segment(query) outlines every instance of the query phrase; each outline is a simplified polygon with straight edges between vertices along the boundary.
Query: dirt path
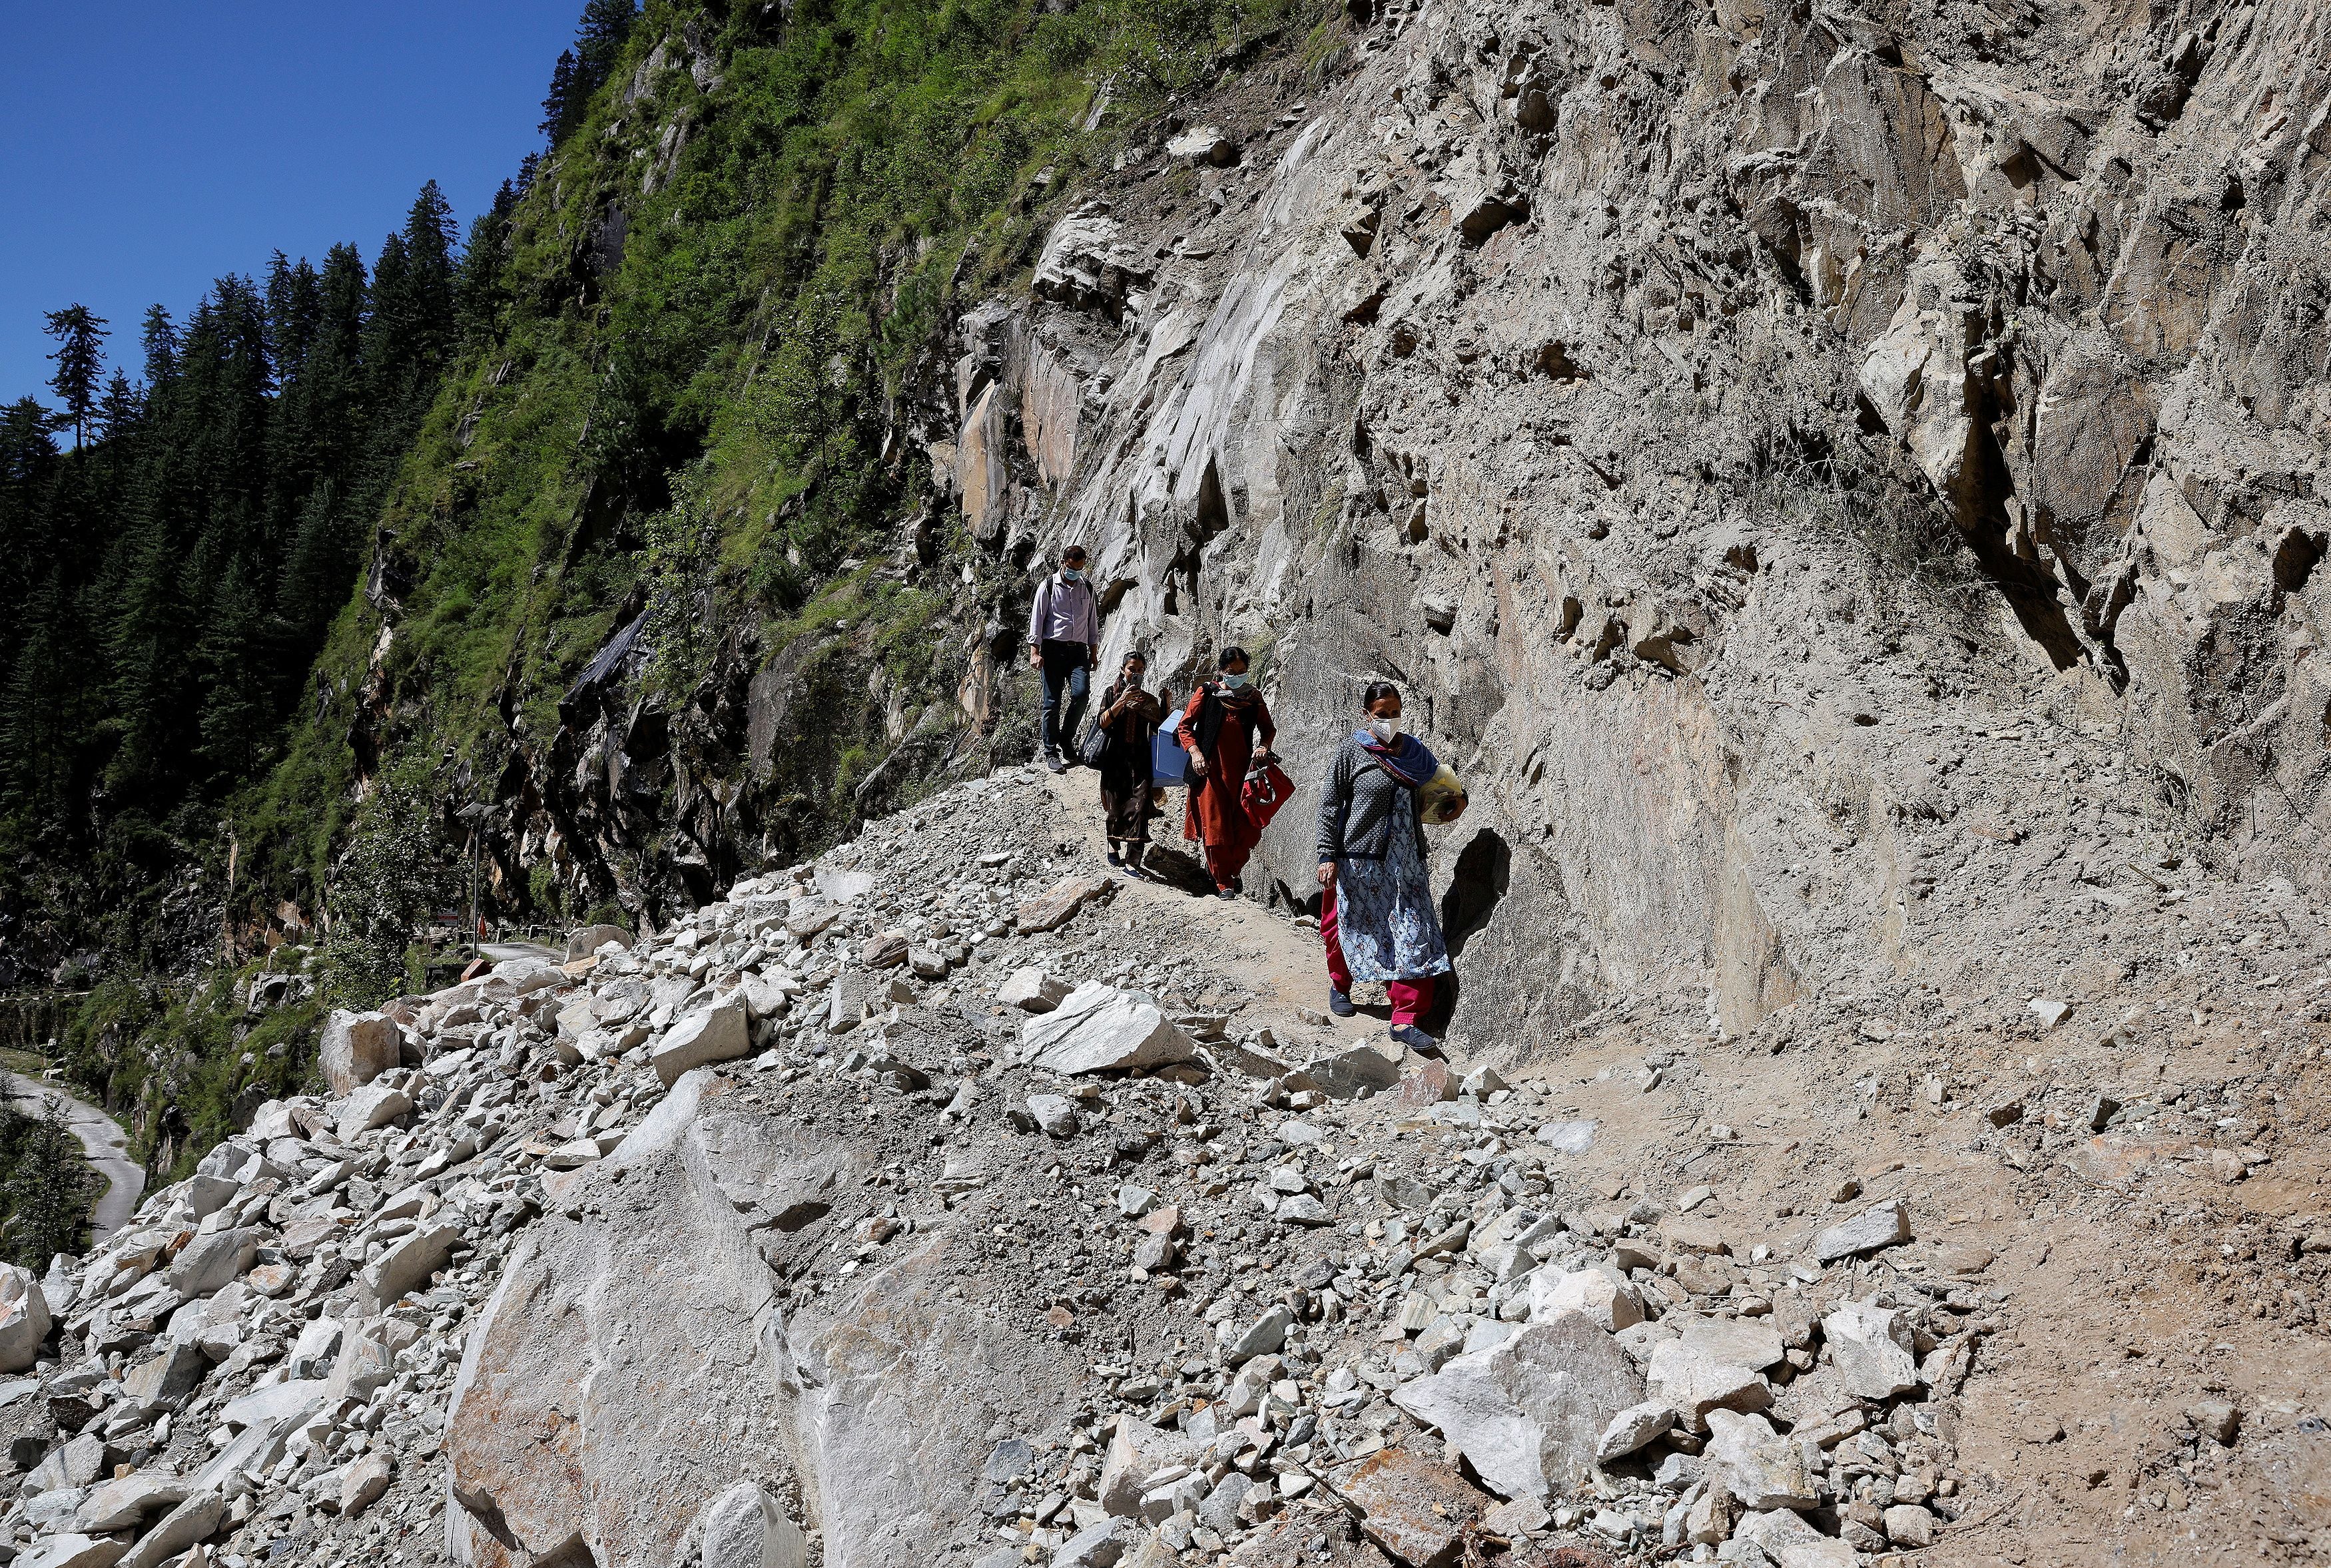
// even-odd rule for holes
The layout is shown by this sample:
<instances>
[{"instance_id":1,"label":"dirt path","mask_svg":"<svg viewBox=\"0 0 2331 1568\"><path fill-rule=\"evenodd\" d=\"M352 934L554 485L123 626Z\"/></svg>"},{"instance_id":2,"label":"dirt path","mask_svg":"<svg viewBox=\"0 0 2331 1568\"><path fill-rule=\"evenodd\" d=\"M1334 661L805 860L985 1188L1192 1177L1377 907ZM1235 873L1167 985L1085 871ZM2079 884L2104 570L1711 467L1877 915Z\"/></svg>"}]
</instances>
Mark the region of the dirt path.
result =
<instances>
[{"instance_id":1,"label":"dirt path","mask_svg":"<svg viewBox=\"0 0 2331 1568\"><path fill-rule=\"evenodd\" d=\"M92 1218L92 1243L100 1242L120 1227L135 1211L144 1189L146 1177L143 1168L128 1156L127 1133L104 1112L76 1098L59 1088L12 1072L5 1075L9 1094L30 1114L38 1115L45 1097L54 1094L65 1102L68 1124L82 1145L89 1162L109 1183L95 1206Z\"/></svg>"},{"instance_id":2,"label":"dirt path","mask_svg":"<svg viewBox=\"0 0 2331 1568\"><path fill-rule=\"evenodd\" d=\"M1550 1090L1549 1115L1594 1124L1591 1148L1565 1166L1604 1195L1668 1202L1704 1183L1693 1217L1721 1227L1744 1289L1766 1277L1752 1260L1799 1257L1808 1235L1878 1200L1901 1195L1916 1218L1915 1244L1871 1263L1859 1287L1912 1301L1950 1290L1988 1332L1948 1422L1970 1507L1926 1559L1949 1564L2296 1561L2331 1544L2331 1345L2313 1317L2322 1251L2331 1252L2324 1176L2331 1163L2325 1074L2288 1069L2270 1101L2290 1143L2238 1187L2211 1174L2208 1147L2136 1128L2087 1136L2088 1087L2155 1079L2203 1085L2257 1073L2255 1034L2241 1026L2174 1037L2145 1052L2098 1039L2093 1021L1998 1031L1968 1011L1938 1011L1921 1027L1717 1040L1692 1010L1649 996L1619 1002L1566 1033L1501 1045L1495 1059ZM1294 1014L1323 1005L1325 978L1317 932L1249 900L1204 899L1159 883L1123 883L1103 917L1162 946L1224 950L1252 991L1244 1016L1280 1025L1292 1060L1384 1031L1380 1016L1308 1024ZM1100 870L1105 849L1089 774L1052 778L1055 841L1085 870ZM2239 1443L2201 1437L2199 1411L2219 1400L2243 1412ZM1158 824L1155 842L1179 845L1178 814Z\"/></svg>"},{"instance_id":3,"label":"dirt path","mask_svg":"<svg viewBox=\"0 0 2331 1568\"><path fill-rule=\"evenodd\" d=\"M1143 923L1145 917L1183 922L1203 930L1209 942L1242 961L1239 973L1258 990L1254 1006L1265 1013L1284 1013L1288 1026L1315 1049L1333 1040L1353 1042L1381 1037L1388 1027L1388 1012L1381 1004L1381 987L1356 986L1355 999L1364 1011L1353 1019L1336 1019L1324 1013L1327 987L1322 946L1315 926L1285 918L1251 898L1228 900L1196 896L1155 879L1135 881L1119 877L1109 918ZM1078 843L1094 870L1105 870L1108 848L1097 801L1097 774L1080 767L1061 775L1045 775L1058 805L1055 824L1058 837ZM1170 807L1152 829L1152 845L1194 850L1181 838L1181 796L1169 791ZM1296 1014L1306 1010L1326 1020L1318 1025L1299 1022Z\"/></svg>"}]
</instances>

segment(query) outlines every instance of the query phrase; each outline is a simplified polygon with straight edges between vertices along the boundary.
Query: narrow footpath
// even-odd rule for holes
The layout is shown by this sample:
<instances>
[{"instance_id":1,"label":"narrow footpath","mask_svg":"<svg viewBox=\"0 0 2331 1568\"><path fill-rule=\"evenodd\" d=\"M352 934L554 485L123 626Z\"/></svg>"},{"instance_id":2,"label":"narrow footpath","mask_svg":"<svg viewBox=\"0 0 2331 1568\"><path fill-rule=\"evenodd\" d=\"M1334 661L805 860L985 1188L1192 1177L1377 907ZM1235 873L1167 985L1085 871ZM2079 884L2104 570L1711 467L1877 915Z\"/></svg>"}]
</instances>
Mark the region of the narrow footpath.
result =
<instances>
[{"instance_id":1,"label":"narrow footpath","mask_svg":"<svg viewBox=\"0 0 2331 1568\"><path fill-rule=\"evenodd\" d=\"M128 1156L127 1132L101 1110L81 1101L59 1088L12 1072L5 1075L9 1096L29 1114L38 1116L46 1097L54 1094L64 1101L69 1126L81 1143L90 1164L107 1179L108 1187L96 1204L92 1219L92 1246L102 1241L123 1225L135 1211L145 1188L146 1174L141 1165Z\"/></svg>"}]
</instances>

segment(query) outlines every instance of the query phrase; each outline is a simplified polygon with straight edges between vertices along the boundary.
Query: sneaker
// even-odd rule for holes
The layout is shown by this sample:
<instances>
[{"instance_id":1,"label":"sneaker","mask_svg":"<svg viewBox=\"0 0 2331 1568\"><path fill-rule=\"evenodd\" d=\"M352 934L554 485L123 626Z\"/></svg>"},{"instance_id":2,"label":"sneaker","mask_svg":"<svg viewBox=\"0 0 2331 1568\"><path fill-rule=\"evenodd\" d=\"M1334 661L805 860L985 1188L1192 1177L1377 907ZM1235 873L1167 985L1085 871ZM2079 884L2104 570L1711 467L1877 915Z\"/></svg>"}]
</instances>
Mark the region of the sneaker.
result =
<instances>
[{"instance_id":1,"label":"sneaker","mask_svg":"<svg viewBox=\"0 0 2331 1568\"><path fill-rule=\"evenodd\" d=\"M1437 1054L1440 1049L1440 1042L1423 1031L1412 1024L1396 1026L1390 1030L1390 1040L1422 1054Z\"/></svg>"},{"instance_id":2,"label":"sneaker","mask_svg":"<svg viewBox=\"0 0 2331 1568\"><path fill-rule=\"evenodd\" d=\"M1344 991L1331 987L1328 999L1327 1011L1337 1017L1350 1017L1355 1015L1356 1011L1347 993Z\"/></svg>"},{"instance_id":3,"label":"sneaker","mask_svg":"<svg viewBox=\"0 0 2331 1568\"><path fill-rule=\"evenodd\" d=\"M1067 770L1067 765L1061 756L1056 753L1047 753L1042 760L1049 771L1056 774L1063 774Z\"/></svg>"},{"instance_id":4,"label":"sneaker","mask_svg":"<svg viewBox=\"0 0 2331 1568\"><path fill-rule=\"evenodd\" d=\"M1112 867L1120 867L1123 863L1122 858L1118 851L1112 849L1108 851L1106 856L1107 863Z\"/></svg>"},{"instance_id":5,"label":"sneaker","mask_svg":"<svg viewBox=\"0 0 2331 1568\"><path fill-rule=\"evenodd\" d=\"M1218 887L1217 895L1220 898L1226 900L1235 900L1239 896L1239 890L1234 887Z\"/></svg>"},{"instance_id":6,"label":"sneaker","mask_svg":"<svg viewBox=\"0 0 2331 1568\"><path fill-rule=\"evenodd\" d=\"M1136 865L1127 865L1122 868L1122 873L1127 879L1137 881L1146 880L1142 869Z\"/></svg>"}]
</instances>

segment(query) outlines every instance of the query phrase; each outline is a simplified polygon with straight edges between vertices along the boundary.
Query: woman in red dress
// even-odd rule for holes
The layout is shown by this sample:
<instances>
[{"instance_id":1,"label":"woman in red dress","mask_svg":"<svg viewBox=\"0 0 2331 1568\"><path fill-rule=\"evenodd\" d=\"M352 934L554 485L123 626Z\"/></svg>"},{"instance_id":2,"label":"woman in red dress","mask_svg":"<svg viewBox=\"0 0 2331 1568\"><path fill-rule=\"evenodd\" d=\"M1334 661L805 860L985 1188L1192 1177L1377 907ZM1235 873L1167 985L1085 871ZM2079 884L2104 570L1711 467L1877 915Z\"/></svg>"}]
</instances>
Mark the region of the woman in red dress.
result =
<instances>
[{"instance_id":1,"label":"woman in red dress","mask_svg":"<svg viewBox=\"0 0 2331 1568\"><path fill-rule=\"evenodd\" d=\"M1260 829L1244 808L1241 794L1250 765L1270 762L1275 727L1261 694L1249 684L1247 654L1240 648L1225 648L1219 657L1220 679L1199 683L1185 710L1176 738L1191 758L1185 838L1204 843L1207 866L1222 898L1236 898L1242 871L1260 838Z\"/></svg>"}]
</instances>

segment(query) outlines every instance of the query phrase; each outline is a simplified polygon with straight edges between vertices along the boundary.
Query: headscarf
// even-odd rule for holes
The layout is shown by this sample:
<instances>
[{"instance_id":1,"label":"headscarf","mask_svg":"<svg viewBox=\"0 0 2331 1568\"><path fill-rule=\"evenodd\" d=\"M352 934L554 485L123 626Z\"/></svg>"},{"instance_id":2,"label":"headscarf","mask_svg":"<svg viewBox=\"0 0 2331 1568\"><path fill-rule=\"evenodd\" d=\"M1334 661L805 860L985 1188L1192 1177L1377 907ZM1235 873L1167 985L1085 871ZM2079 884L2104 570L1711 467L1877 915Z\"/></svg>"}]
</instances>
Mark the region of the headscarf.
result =
<instances>
[{"instance_id":1,"label":"headscarf","mask_svg":"<svg viewBox=\"0 0 2331 1568\"><path fill-rule=\"evenodd\" d=\"M1434 755L1413 735L1402 734L1388 746L1377 742L1370 730L1364 727L1354 732L1354 738L1361 743L1375 763L1397 783L1413 793L1433 778L1440 765Z\"/></svg>"}]
</instances>

